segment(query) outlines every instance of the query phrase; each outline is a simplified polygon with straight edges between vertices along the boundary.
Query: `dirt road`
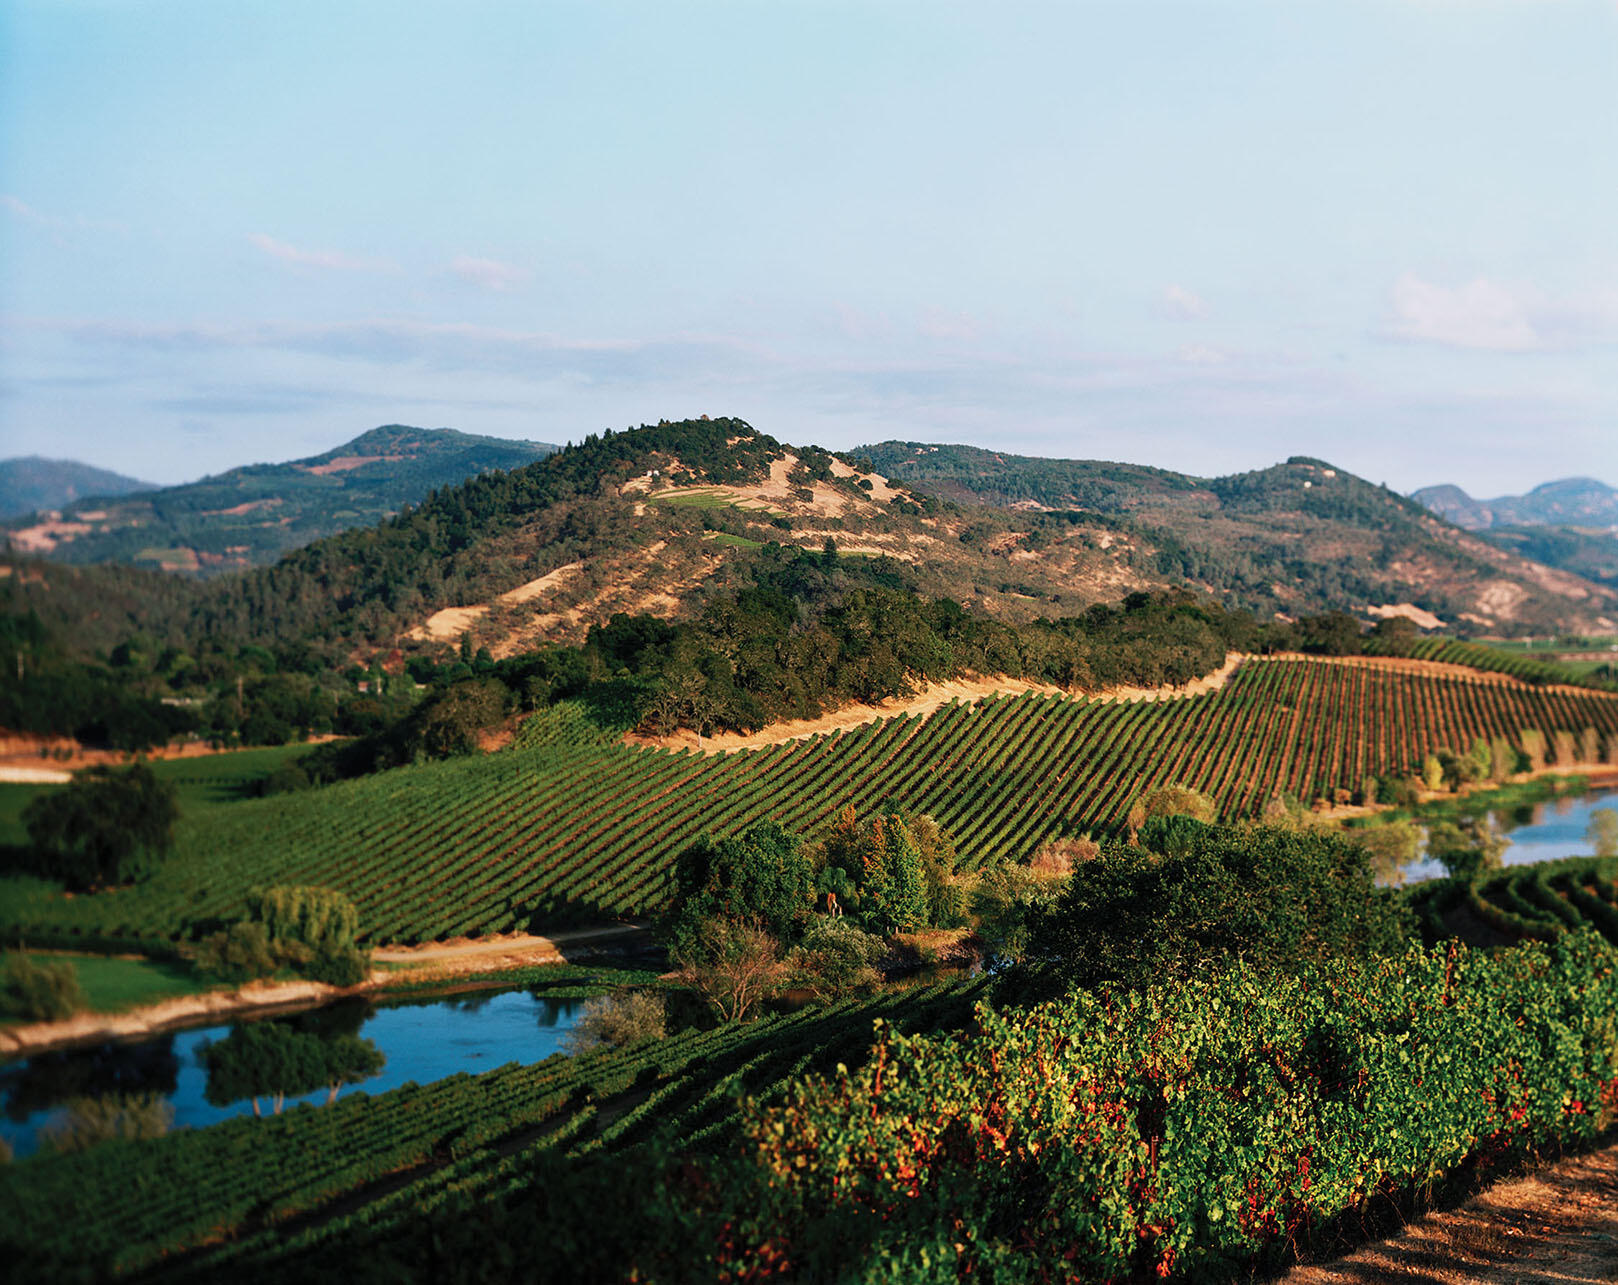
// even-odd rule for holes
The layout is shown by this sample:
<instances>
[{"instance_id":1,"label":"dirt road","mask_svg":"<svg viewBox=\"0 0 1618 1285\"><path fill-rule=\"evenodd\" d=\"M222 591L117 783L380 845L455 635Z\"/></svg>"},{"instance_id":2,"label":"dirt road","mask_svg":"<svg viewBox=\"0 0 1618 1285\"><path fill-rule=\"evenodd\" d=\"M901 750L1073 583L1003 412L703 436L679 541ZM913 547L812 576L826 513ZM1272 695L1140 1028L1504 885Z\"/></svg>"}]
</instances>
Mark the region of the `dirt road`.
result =
<instances>
[{"instance_id":1,"label":"dirt road","mask_svg":"<svg viewBox=\"0 0 1618 1285\"><path fill-rule=\"evenodd\" d=\"M1499 1183L1457 1209L1432 1213L1414 1221L1399 1235L1364 1247L1335 1262L1295 1268L1280 1279L1287 1285L1410 1285L1415 1282L1437 1285L1611 1285L1618 1280L1618 1145L1570 1158L1528 1177Z\"/></svg>"}]
</instances>

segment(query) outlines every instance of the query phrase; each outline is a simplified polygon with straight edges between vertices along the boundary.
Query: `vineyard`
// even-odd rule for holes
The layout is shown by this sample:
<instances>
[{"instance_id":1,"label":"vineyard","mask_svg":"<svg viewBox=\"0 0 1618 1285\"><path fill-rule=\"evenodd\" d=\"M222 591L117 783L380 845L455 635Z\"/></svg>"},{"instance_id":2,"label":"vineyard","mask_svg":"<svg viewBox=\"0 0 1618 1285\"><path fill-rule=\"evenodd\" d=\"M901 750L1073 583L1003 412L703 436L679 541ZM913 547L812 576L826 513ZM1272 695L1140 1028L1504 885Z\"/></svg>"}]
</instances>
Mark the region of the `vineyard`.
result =
<instances>
[{"instance_id":1,"label":"vineyard","mask_svg":"<svg viewBox=\"0 0 1618 1285\"><path fill-rule=\"evenodd\" d=\"M1584 676L1578 671L1558 662L1475 643L1432 636L1401 645L1397 654L1419 660L1459 665L1483 671L1503 674L1534 685L1564 684L1612 690L1610 681ZM1375 654L1379 641L1373 638L1367 641L1367 648Z\"/></svg>"},{"instance_id":2,"label":"vineyard","mask_svg":"<svg viewBox=\"0 0 1618 1285\"><path fill-rule=\"evenodd\" d=\"M308 1279L296 1263L317 1260L328 1242L359 1227L381 1233L427 1215L453 1196L493 1200L517 1187L535 1161L624 1155L654 1137L692 1155L721 1144L737 1133L736 1097L744 1093L767 1100L804 1073L862 1060L878 1017L916 1032L954 1026L967 1019L982 982L951 982L815 1007L627 1047L455 1076L423 1086L408 1085L374 1096L359 1092L328 1106L303 1106L264 1121L246 1117L144 1143L112 1142L79 1154L40 1157L0 1171L0 1257L40 1279L133 1272L162 1259L165 1278L233 1279L259 1256L273 1256L284 1279Z\"/></svg>"},{"instance_id":3,"label":"vineyard","mask_svg":"<svg viewBox=\"0 0 1618 1285\"><path fill-rule=\"evenodd\" d=\"M1035 1009L981 1009L973 1033L885 1039L861 1070L803 1084L781 1108L755 1113L747 1128L781 1195L749 1220L750 1235L720 1267L738 1267L768 1247L813 1279L851 1279L846 1265L882 1253L890 1279L922 1279L927 1260L942 1253L956 1279L1250 1279L1257 1267L1330 1240L1332 1221L1354 1223L1380 1198L1432 1190L1458 1169L1596 1140L1618 1110L1618 1066L1610 1036L1618 1010L1618 955L1601 939L1585 934L1493 954L1452 946L1368 962L1309 967L1298 977L1239 967L1182 984L1126 993L1078 993ZM782 1246L780 1226L802 1230Z\"/></svg>"},{"instance_id":4,"label":"vineyard","mask_svg":"<svg viewBox=\"0 0 1618 1285\"><path fill-rule=\"evenodd\" d=\"M631 748L597 732L575 711L555 710L507 752L392 771L314 791L193 811L182 822L177 854L149 882L108 894L68 899L47 884L21 880L0 882L0 931L41 944L150 940L196 930L240 914L247 889L270 883L330 885L353 898L369 941L415 941L540 926L587 915L647 913L662 905L670 889L674 857L702 832L734 833L765 817L813 837L848 803L864 812L890 805L931 814L953 833L969 870L1024 857L1049 837L1072 832L1116 833L1136 798L1160 784L1178 784L1206 792L1226 818L1255 816L1277 792L1309 799L1360 788L1367 776L1409 773L1431 751L1498 739L1525 749L1529 740L1557 767L1595 758L1618 762L1618 695L1406 672L1377 661L1248 661L1217 692L1154 702L1113 702L1032 695L945 706L930 715L893 718L830 735L720 756Z\"/></svg>"},{"instance_id":5,"label":"vineyard","mask_svg":"<svg viewBox=\"0 0 1618 1285\"><path fill-rule=\"evenodd\" d=\"M1582 857L1515 867L1469 880L1456 879L1437 881L1412 889L1412 903L1421 920L1425 935L1434 940L1458 936L1486 945L1499 941L1539 940L1552 941L1571 931L1590 928L1618 944L1618 857Z\"/></svg>"}]
</instances>

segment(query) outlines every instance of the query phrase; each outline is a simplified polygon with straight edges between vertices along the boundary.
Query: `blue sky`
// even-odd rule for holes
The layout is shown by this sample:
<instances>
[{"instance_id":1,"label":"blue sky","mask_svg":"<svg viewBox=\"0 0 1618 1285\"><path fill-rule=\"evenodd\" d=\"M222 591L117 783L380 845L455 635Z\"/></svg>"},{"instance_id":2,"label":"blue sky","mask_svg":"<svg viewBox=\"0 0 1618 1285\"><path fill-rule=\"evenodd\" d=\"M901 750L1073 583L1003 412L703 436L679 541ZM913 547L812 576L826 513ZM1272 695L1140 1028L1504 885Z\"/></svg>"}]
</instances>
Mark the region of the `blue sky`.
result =
<instances>
[{"instance_id":1,"label":"blue sky","mask_svg":"<svg viewBox=\"0 0 1618 1285\"><path fill-rule=\"evenodd\" d=\"M967 442L1026 453L1129 460L1215 475L1311 453L1401 489L1447 480L1488 496L1579 473L1618 480L1618 4L1568 0L1287 0L1275 3L670 3L169 3L0 0L0 453L74 457L160 482L323 450L383 422L558 441L657 418L732 413L785 440L843 448L884 437Z\"/></svg>"}]
</instances>

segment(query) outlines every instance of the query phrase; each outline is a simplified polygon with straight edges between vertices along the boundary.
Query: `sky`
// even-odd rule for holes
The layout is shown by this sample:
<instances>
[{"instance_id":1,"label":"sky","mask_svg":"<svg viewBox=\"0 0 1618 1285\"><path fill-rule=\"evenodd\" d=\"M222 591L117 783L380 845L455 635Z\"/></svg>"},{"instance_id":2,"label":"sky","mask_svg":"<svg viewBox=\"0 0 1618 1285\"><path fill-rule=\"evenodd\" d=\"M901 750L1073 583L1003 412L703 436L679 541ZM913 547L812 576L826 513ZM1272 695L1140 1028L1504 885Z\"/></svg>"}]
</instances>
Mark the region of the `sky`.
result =
<instances>
[{"instance_id":1,"label":"sky","mask_svg":"<svg viewBox=\"0 0 1618 1285\"><path fill-rule=\"evenodd\" d=\"M553 442L664 418L733 414L782 440L841 449L888 438L976 445L1036 455L1127 460L1213 476L1315 455L1400 490L1450 481L1483 498L1582 473L1618 485L1618 4L1613 0L1129 0L1051 4L788 0L656 3L0 0L0 454L74 458L160 483L321 451L391 422Z\"/></svg>"}]
</instances>

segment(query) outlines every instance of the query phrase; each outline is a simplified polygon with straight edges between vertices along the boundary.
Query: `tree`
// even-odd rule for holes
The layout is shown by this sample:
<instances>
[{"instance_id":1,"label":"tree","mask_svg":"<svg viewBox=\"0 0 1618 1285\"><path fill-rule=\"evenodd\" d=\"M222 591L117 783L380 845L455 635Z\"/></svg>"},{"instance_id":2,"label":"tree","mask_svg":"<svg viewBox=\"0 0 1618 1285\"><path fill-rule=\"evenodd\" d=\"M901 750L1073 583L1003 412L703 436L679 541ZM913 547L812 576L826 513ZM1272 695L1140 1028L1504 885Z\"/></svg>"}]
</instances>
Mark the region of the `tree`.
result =
<instances>
[{"instance_id":1,"label":"tree","mask_svg":"<svg viewBox=\"0 0 1618 1285\"><path fill-rule=\"evenodd\" d=\"M1405 869L1420 853L1421 835L1418 827L1407 819L1382 824L1348 832L1370 855L1373 870L1378 878L1389 883L1402 883Z\"/></svg>"},{"instance_id":2,"label":"tree","mask_svg":"<svg viewBox=\"0 0 1618 1285\"><path fill-rule=\"evenodd\" d=\"M1427 826L1427 853L1442 863L1451 877L1469 879L1483 871L1498 868L1503 854L1510 841L1492 830L1486 817L1466 816L1454 821L1439 821Z\"/></svg>"},{"instance_id":3,"label":"tree","mask_svg":"<svg viewBox=\"0 0 1618 1285\"><path fill-rule=\"evenodd\" d=\"M487 679L460 681L431 697L409 717L404 733L405 749L429 758L445 758L477 751L479 733L495 726L503 719L508 692L500 682Z\"/></svg>"},{"instance_id":4,"label":"tree","mask_svg":"<svg viewBox=\"0 0 1618 1285\"><path fill-rule=\"evenodd\" d=\"M731 920L711 917L700 925L685 956L676 956L682 982L702 996L721 1020L740 1022L759 1001L776 991L786 975L780 943L766 931Z\"/></svg>"},{"instance_id":5,"label":"tree","mask_svg":"<svg viewBox=\"0 0 1618 1285\"><path fill-rule=\"evenodd\" d=\"M1391 891L1377 888L1365 849L1325 831L1287 831L1252 825L1204 826L1195 843L1167 856L1132 845L1109 845L1034 922L1027 957L1050 978L1066 986L1087 987L1110 981L1135 986L1182 977L1222 957L1237 957L1260 969L1288 969L1308 960L1338 955L1361 955L1398 948L1409 932L1409 912Z\"/></svg>"},{"instance_id":6,"label":"tree","mask_svg":"<svg viewBox=\"0 0 1618 1285\"><path fill-rule=\"evenodd\" d=\"M815 862L821 867L820 884L830 890L846 887L852 894L846 900L870 929L885 933L927 925L935 905L942 911L959 910L947 880L956 859L953 839L929 817L915 817L914 827L896 812L859 821L851 804L844 809L835 828L816 849Z\"/></svg>"},{"instance_id":7,"label":"tree","mask_svg":"<svg viewBox=\"0 0 1618 1285\"><path fill-rule=\"evenodd\" d=\"M174 1108L166 1097L156 1093L137 1093L68 1099L64 1104L65 1115L42 1131L42 1141L49 1150L59 1154L66 1154L85 1150L99 1143L116 1139L146 1139L160 1137L167 1133L173 1122Z\"/></svg>"},{"instance_id":8,"label":"tree","mask_svg":"<svg viewBox=\"0 0 1618 1285\"><path fill-rule=\"evenodd\" d=\"M196 949L197 967L228 981L240 982L270 975L283 968L298 969L315 980L338 986L353 986L366 979L369 972L369 955L357 946L358 913L344 893L322 887L276 886L252 891L248 897L249 917L203 940Z\"/></svg>"},{"instance_id":9,"label":"tree","mask_svg":"<svg viewBox=\"0 0 1618 1285\"><path fill-rule=\"evenodd\" d=\"M76 892L129 883L149 872L153 864L172 849L174 827L179 815L174 784L159 780L145 762L138 762L124 771L99 766L80 772L70 784L37 797L22 814L43 876L59 878Z\"/></svg>"},{"instance_id":10,"label":"tree","mask_svg":"<svg viewBox=\"0 0 1618 1285\"><path fill-rule=\"evenodd\" d=\"M813 911L813 870L797 839L773 822L760 822L741 835L718 840L705 836L681 854L676 867L677 891L667 928L672 953L684 960L700 957L704 947L706 924L716 919L751 928L790 942L795 939Z\"/></svg>"}]
</instances>

